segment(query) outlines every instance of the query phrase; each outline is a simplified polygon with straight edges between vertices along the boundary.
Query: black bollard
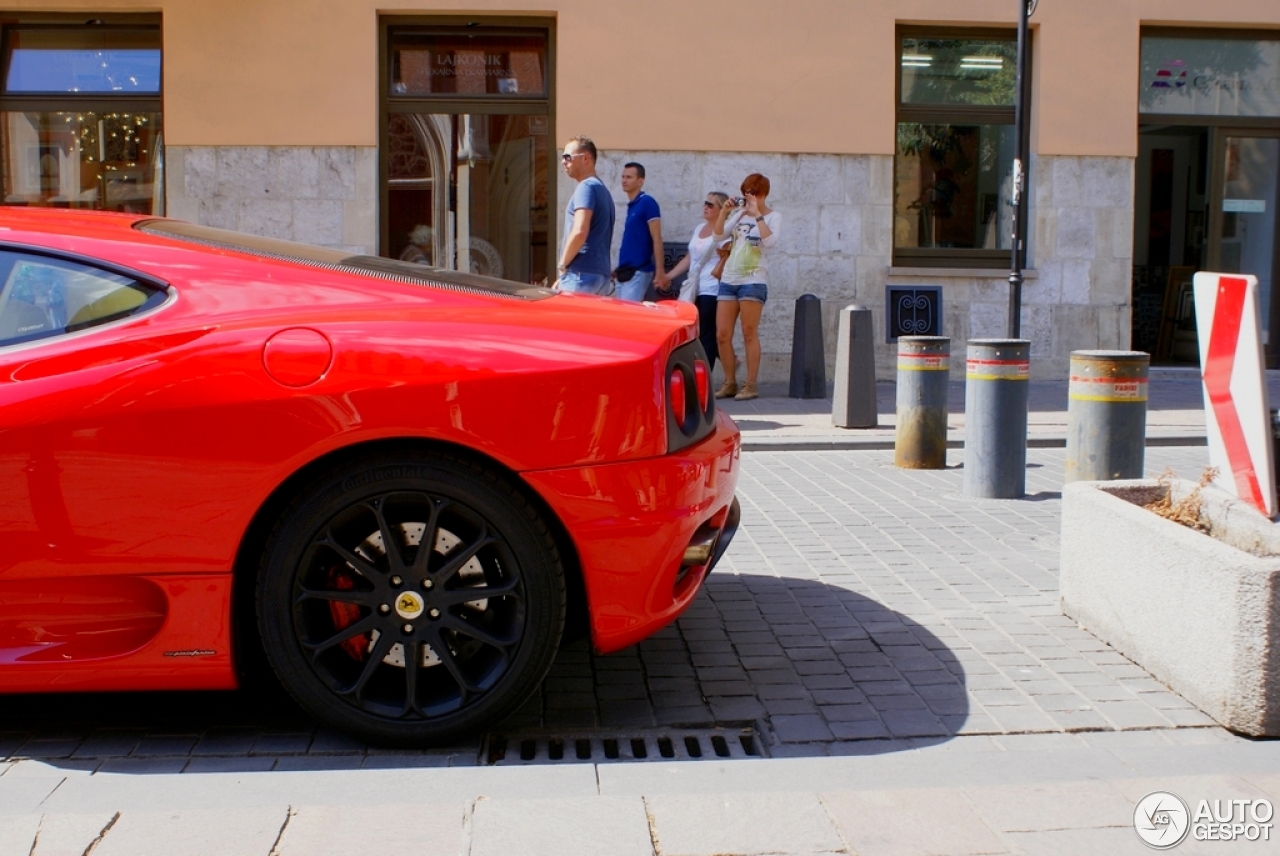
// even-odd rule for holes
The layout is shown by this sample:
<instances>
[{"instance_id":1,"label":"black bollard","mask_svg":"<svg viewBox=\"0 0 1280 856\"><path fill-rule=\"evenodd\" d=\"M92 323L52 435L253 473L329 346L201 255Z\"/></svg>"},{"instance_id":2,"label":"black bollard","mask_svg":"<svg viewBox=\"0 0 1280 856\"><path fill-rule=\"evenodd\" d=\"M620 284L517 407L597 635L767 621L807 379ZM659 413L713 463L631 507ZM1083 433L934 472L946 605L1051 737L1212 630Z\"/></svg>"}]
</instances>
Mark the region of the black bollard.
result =
<instances>
[{"instance_id":1,"label":"black bollard","mask_svg":"<svg viewBox=\"0 0 1280 856\"><path fill-rule=\"evenodd\" d=\"M945 469L946 455L950 353L950 339L946 337L920 336L905 336L898 339L896 408L895 465L901 468L928 469Z\"/></svg>"},{"instance_id":2,"label":"black bollard","mask_svg":"<svg viewBox=\"0 0 1280 856\"><path fill-rule=\"evenodd\" d=\"M852 304L841 309L839 318L832 412L833 425L843 428L874 428L878 425L872 311L858 304Z\"/></svg>"},{"instance_id":3,"label":"black bollard","mask_svg":"<svg viewBox=\"0 0 1280 856\"><path fill-rule=\"evenodd\" d=\"M1143 478L1144 464L1149 354L1133 351L1082 351L1071 352L1065 473L1065 481L1131 479Z\"/></svg>"},{"instance_id":4,"label":"black bollard","mask_svg":"<svg viewBox=\"0 0 1280 856\"><path fill-rule=\"evenodd\" d=\"M969 340L967 349L965 418L966 426L963 490L966 496L982 498L1017 498L1025 495L1025 481L1028 411L1029 341L1020 339Z\"/></svg>"},{"instance_id":5,"label":"black bollard","mask_svg":"<svg viewBox=\"0 0 1280 856\"><path fill-rule=\"evenodd\" d=\"M815 295L806 294L796 299L790 378L789 398L820 399L826 397L825 361L821 313L821 301Z\"/></svg>"}]
</instances>

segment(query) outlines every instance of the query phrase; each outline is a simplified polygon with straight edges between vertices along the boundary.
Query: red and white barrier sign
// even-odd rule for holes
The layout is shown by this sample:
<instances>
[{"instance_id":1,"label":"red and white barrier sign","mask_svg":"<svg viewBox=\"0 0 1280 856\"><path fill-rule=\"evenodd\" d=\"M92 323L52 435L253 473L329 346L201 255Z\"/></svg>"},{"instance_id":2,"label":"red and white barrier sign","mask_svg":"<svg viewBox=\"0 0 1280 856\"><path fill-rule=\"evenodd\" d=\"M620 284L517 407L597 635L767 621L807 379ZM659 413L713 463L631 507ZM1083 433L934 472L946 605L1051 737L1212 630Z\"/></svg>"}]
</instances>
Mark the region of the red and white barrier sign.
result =
<instances>
[{"instance_id":1,"label":"red and white barrier sign","mask_svg":"<svg viewBox=\"0 0 1280 856\"><path fill-rule=\"evenodd\" d=\"M1220 470L1215 485L1249 502L1270 518L1276 515L1276 497L1272 440L1256 277L1251 275L1198 272L1193 277L1194 298L1199 340L1210 464Z\"/></svg>"}]
</instances>

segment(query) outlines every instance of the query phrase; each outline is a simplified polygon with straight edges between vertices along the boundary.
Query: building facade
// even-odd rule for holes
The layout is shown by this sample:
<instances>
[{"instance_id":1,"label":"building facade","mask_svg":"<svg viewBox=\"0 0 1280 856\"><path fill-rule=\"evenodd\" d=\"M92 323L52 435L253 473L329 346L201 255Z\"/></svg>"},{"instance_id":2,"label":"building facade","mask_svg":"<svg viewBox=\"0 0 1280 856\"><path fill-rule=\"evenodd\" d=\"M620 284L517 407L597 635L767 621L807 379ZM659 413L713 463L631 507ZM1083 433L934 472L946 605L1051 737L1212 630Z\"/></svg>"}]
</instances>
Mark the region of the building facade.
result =
<instances>
[{"instance_id":1,"label":"building facade","mask_svg":"<svg viewBox=\"0 0 1280 856\"><path fill-rule=\"evenodd\" d=\"M66 0L52 13L47 2L8 1L3 10L3 135L0 139L4 203L151 212L217 226L532 281L553 277L567 185L557 161L564 139L585 133L601 147L600 173L625 213L618 173L630 159L647 166L646 189L662 204L665 240L687 241L708 190L735 192L749 172L768 175L784 225L761 329L764 382L788 377L795 298L810 293L822 299L830 363L839 308L856 301L874 311L879 375L893 376L894 335L929 331L952 337L957 359L965 339L1007 334L1017 0L938 2L635 0L438 0L427 6L367 0L159 0L146 6L120 0ZM1195 359L1195 333L1185 285L1194 269L1240 270L1260 276L1269 338L1280 346L1280 300L1270 300L1280 225L1280 6L1271 0L1040 0L1031 21L1028 230L1021 333L1032 341L1033 375L1061 377L1072 349L1138 347L1162 360Z\"/></svg>"}]
</instances>

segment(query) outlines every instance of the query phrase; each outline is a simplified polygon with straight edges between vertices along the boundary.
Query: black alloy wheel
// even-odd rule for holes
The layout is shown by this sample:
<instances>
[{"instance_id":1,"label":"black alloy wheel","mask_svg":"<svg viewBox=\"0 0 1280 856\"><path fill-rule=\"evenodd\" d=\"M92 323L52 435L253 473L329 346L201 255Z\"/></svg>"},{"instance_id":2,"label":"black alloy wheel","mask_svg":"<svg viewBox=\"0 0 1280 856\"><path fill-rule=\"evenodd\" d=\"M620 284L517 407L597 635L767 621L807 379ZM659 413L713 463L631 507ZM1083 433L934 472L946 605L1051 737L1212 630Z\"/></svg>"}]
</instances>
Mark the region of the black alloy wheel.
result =
<instances>
[{"instance_id":1,"label":"black alloy wheel","mask_svg":"<svg viewBox=\"0 0 1280 856\"><path fill-rule=\"evenodd\" d=\"M307 710L323 722L377 743L427 745L476 733L514 711L536 689L550 665L563 630L565 595L563 571L552 537L535 510L515 487L475 463L448 456L421 454L408 459L359 461L334 471L302 491L268 542L259 578L257 598L259 626L267 656L282 683Z\"/></svg>"}]
</instances>

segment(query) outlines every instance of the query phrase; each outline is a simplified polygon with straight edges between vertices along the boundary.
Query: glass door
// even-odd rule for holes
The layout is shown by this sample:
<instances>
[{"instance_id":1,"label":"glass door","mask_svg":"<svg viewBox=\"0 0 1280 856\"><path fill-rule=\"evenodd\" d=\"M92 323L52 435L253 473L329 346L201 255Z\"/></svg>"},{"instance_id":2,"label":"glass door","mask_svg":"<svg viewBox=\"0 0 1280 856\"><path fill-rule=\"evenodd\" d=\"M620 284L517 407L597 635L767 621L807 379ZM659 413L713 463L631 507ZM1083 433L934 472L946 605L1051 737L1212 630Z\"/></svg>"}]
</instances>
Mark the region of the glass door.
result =
<instances>
[{"instance_id":1,"label":"glass door","mask_svg":"<svg viewBox=\"0 0 1280 856\"><path fill-rule=\"evenodd\" d=\"M1277 265L1277 248L1280 243L1280 221L1277 217L1277 206L1280 201L1280 130L1222 128L1216 131L1209 269L1222 272L1252 274L1258 278L1265 347L1268 367L1276 367L1280 334L1280 301L1274 293Z\"/></svg>"}]
</instances>

